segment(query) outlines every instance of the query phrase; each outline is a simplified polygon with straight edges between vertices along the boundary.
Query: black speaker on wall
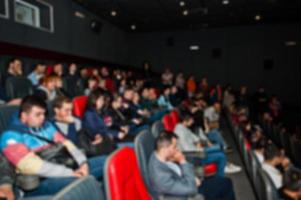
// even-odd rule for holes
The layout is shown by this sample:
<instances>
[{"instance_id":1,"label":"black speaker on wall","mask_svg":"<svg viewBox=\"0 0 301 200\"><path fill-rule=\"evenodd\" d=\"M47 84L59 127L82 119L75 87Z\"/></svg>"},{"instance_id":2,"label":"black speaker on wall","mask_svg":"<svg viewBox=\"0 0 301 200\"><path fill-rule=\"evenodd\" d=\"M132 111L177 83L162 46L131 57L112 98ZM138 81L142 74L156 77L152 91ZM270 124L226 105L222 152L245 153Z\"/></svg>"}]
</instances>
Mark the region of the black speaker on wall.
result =
<instances>
[{"instance_id":1,"label":"black speaker on wall","mask_svg":"<svg viewBox=\"0 0 301 200\"><path fill-rule=\"evenodd\" d=\"M102 22L101 22L97 20L93 19L94 20L91 20L90 24L91 30L95 33L99 33L101 31L102 27Z\"/></svg>"},{"instance_id":2,"label":"black speaker on wall","mask_svg":"<svg viewBox=\"0 0 301 200\"><path fill-rule=\"evenodd\" d=\"M166 46L171 47L173 47L175 45L175 41L174 37L168 37L166 40Z\"/></svg>"},{"instance_id":3,"label":"black speaker on wall","mask_svg":"<svg viewBox=\"0 0 301 200\"><path fill-rule=\"evenodd\" d=\"M221 57L222 55L222 50L219 48L215 48L213 49L212 50L212 57L213 59L217 59Z\"/></svg>"},{"instance_id":4,"label":"black speaker on wall","mask_svg":"<svg viewBox=\"0 0 301 200\"><path fill-rule=\"evenodd\" d=\"M274 60L270 59L265 59L263 65L263 69L266 70L270 70L274 69Z\"/></svg>"}]
</instances>

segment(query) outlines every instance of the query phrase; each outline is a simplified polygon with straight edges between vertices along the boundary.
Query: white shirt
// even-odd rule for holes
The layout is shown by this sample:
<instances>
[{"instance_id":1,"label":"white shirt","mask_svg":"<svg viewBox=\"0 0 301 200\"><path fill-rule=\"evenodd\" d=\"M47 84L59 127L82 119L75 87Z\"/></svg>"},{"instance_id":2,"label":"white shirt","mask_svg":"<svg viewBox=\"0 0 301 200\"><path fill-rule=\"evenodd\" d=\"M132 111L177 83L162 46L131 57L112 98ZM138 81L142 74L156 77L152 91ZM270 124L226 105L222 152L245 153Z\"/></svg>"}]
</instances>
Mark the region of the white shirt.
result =
<instances>
[{"instance_id":1,"label":"white shirt","mask_svg":"<svg viewBox=\"0 0 301 200\"><path fill-rule=\"evenodd\" d=\"M256 151L254 151L255 155L257 158L260 164L262 165L264 161L264 157L263 154L260 153Z\"/></svg>"},{"instance_id":2,"label":"white shirt","mask_svg":"<svg viewBox=\"0 0 301 200\"><path fill-rule=\"evenodd\" d=\"M204 112L204 117L210 121L208 122L219 121L219 117L220 118L218 111L217 113L212 105L211 107L206 108Z\"/></svg>"},{"instance_id":3,"label":"white shirt","mask_svg":"<svg viewBox=\"0 0 301 200\"><path fill-rule=\"evenodd\" d=\"M200 142L200 138L199 138L192 132L188 128L183 125L179 123L179 124L176 125L174 132L178 137L178 140L179 148L184 152L198 151L199 150L195 144Z\"/></svg>"},{"instance_id":4,"label":"white shirt","mask_svg":"<svg viewBox=\"0 0 301 200\"><path fill-rule=\"evenodd\" d=\"M272 180L277 189L280 189L283 185L283 180L282 182L283 177L279 170L274 167L273 166L266 163L263 163L262 167L263 169L269 176Z\"/></svg>"}]
</instances>

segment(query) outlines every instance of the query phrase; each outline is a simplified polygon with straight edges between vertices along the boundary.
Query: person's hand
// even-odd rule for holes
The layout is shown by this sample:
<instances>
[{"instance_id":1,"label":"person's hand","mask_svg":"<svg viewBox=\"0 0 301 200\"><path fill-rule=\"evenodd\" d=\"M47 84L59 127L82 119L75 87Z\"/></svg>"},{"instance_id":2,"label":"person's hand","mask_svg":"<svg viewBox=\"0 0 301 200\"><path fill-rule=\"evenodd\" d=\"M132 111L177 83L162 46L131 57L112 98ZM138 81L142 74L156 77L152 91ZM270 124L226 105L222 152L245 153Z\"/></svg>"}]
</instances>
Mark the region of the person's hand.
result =
<instances>
[{"instance_id":1,"label":"person's hand","mask_svg":"<svg viewBox=\"0 0 301 200\"><path fill-rule=\"evenodd\" d=\"M179 150L177 150L173 157L174 161L180 163L178 164L182 164L186 163L186 159L183 153Z\"/></svg>"},{"instance_id":2,"label":"person's hand","mask_svg":"<svg viewBox=\"0 0 301 200\"><path fill-rule=\"evenodd\" d=\"M291 163L290 159L286 157L284 157L282 161L282 165L285 170L288 169Z\"/></svg>"},{"instance_id":3,"label":"person's hand","mask_svg":"<svg viewBox=\"0 0 301 200\"><path fill-rule=\"evenodd\" d=\"M80 177L84 177L89 175L89 167L87 163L85 163L81 165L74 173L75 176Z\"/></svg>"},{"instance_id":4,"label":"person's hand","mask_svg":"<svg viewBox=\"0 0 301 200\"><path fill-rule=\"evenodd\" d=\"M129 126L122 126L121 129L123 132L127 134L129 131Z\"/></svg>"},{"instance_id":5,"label":"person's hand","mask_svg":"<svg viewBox=\"0 0 301 200\"><path fill-rule=\"evenodd\" d=\"M8 200L13 200L15 199L14 194L12 188L12 186L8 185L2 185L4 186L0 186L0 198L3 197L1 198L6 198Z\"/></svg>"},{"instance_id":6,"label":"person's hand","mask_svg":"<svg viewBox=\"0 0 301 200\"><path fill-rule=\"evenodd\" d=\"M92 141L92 145L96 145L102 143L103 141L103 137L99 134L98 133L95 137L93 143Z\"/></svg>"},{"instance_id":7,"label":"person's hand","mask_svg":"<svg viewBox=\"0 0 301 200\"><path fill-rule=\"evenodd\" d=\"M142 122L138 119L136 118L132 120L134 124L135 123L137 125L138 125Z\"/></svg>"},{"instance_id":8,"label":"person's hand","mask_svg":"<svg viewBox=\"0 0 301 200\"><path fill-rule=\"evenodd\" d=\"M125 138L126 134L123 132L119 132L118 136L118 140L119 139L121 140Z\"/></svg>"},{"instance_id":9,"label":"person's hand","mask_svg":"<svg viewBox=\"0 0 301 200\"><path fill-rule=\"evenodd\" d=\"M199 178L195 177L196 186L199 187L201 186L202 182Z\"/></svg>"}]
</instances>

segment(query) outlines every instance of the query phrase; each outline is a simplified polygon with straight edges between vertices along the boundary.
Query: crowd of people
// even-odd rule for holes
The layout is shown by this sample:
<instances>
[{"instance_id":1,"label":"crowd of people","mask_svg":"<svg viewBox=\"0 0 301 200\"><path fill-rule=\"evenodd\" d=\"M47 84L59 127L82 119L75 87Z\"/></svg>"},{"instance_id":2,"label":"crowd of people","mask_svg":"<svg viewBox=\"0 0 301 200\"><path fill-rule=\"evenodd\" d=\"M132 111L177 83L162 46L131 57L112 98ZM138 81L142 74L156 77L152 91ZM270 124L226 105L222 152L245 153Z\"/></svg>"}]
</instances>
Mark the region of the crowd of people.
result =
<instances>
[{"instance_id":1,"label":"crowd of people","mask_svg":"<svg viewBox=\"0 0 301 200\"><path fill-rule=\"evenodd\" d=\"M0 196L9 200L49 195L53 195L78 178L93 175L98 182L103 180L103 170L106 159L114 150L126 146L133 147L134 138L143 130L148 129L155 122L162 119L164 115L174 109L178 110L180 114L180 122L176 125L174 133L163 131L156 140L156 146L149 162L149 168L152 186L158 196L163 195L179 197L186 197L198 194L209 200L219 199L234 200L235 196L232 182L225 174L241 172L241 167L228 161L227 156L232 150L225 140L223 131L220 125L223 107L237 117L237 123L245 124L245 133L266 170L281 191L282 196L298 199L301 193L297 191L293 191L283 185L281 173L275 168L281 163L285 169L290 168L289 159L285 157L284 153L268 142L263 143L264 136L259 127L255 128L251 116L256 116L260 114L281 121L281 105L276 96L269 97L261 87L252 99L245 85L236 93L230 86L224 87L218 84L214 86L209 85L209 80L205 77L198 82L194 76L186 77L183 72L176 75L167 68L160 77L151 71L150 63L144 63L143 70L138 72L130 70L104 67L95 68L79 67L73 63L66 67L60 62L50 67L43 63L38 63L33 70L27 77L35 88L33 93L21 99L6 99L4 83L11 77L23 76L22 61L16 58L9 63L6 74L2 76L1 98L3 106L10 105L19 105L19 112L13 114L8 129L1 133L0 146L2 153L0 157ZM72 90L66 89L66 84L72 85L74 89L81 89L81 95L86 95L88 99L83 118L78 118L73 115L73 99L77 94ZM217 173L212 177L199 177L195 175L194 168L196 162L199 166L211 163L216 163L218 167ZM205 158L195 158L193 166L185 157L184 152L204 152ZM36 178L38 183L28 190L24 188L19 179ZM48 155L54 151L59 155L54 158ZM47 105L51 102L51 108Z\"/></svg>"}]
</instances>

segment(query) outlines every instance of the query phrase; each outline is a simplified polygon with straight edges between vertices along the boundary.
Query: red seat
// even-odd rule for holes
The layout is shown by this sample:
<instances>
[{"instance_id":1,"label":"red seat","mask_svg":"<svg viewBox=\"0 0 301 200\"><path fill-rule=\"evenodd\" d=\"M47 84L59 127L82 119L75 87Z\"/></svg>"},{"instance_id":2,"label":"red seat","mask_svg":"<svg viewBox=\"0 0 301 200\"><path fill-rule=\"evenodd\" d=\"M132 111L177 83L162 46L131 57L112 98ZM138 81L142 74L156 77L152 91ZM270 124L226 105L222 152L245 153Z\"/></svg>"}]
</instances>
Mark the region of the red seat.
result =
<instances>
[{"instance_id":1,"label":"red seat","mask_svg":"<svg viewBox=\"0 0 301 200\"><path fill-rule=\"evenodd\" d=\"M211 164L207 164L203 166L204 168L204 172L206 176L211 176L216 174L217 172L217 164L215 163L209 163Z\"/></svg>"},{"instance_id":2,"label":"red seat","mask_svg":"<svg viewBox=\"0 0 301 200\"><path fill-rule=\"evenodd\" d=\"M48 65L46 71L46 75L50 75L51 74L54 72L54 66L52 65Z\"/></svg>"},{"instance_id":3,"label":"red seat","mask_svg":"<svg viewBox=\"0 0 301 200\"><path fill-rule=\"evenodd\" d=\"M170 114L171 117L173 122L175 125L178 124L180 119L179 114L177 110L173 110Z\"/></svg>"},{"instance_id":4,"label":"red seat","mask_svg":"<svg viewBox=\"0 0 301 200\"><path fill-rule=\"evenodd\" d=\"M85 111L88 98L87 96L78 96L73 99L73 112L74 116L79 117L77 118L82 118L84 115Z\"/></svg>"},{"instance_id":5,"label":"red seat","mask_svg":"<svg viewBox=\"0 0 301 200\"><path fill-rule=\"evenodd\" d=\"M166 114L163 118L162 120L165 130L169 132L173 132L176 125L176 124L173 123L172 117L168 114Z\"/></svg>"},{"instance_id":6,"label":"red seat","mask_svg":"<svg viewBox=\"0 0 301 200\"><path fill-rule=\"evenodd\" d=\"M142 200L151 200L151 197L146 188L139 170L137 160L135 153L133 149L128 147L123 148L116 151L107 159L105 167L105 184L107 199L110 200L133 200L137 199Z\"/></svg>"}]
</instances>

